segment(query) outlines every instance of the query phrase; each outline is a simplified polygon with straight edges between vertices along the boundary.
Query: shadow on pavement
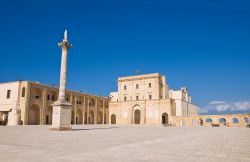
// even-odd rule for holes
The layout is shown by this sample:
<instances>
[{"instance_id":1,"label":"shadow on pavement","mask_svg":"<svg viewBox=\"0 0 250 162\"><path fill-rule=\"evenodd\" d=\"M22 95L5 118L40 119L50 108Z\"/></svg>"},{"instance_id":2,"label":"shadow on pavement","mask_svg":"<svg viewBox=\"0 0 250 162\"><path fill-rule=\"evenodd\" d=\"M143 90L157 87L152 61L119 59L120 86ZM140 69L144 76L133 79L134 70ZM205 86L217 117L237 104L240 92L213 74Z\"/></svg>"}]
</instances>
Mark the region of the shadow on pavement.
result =
<instances>
[{"instance_id":1,"label":"shadow on pavement","mask_svg":"<svg viewBox=\"0 0 250 162\"><path fill-rule=\"evenodd\" d=\"M84 129L80 128L82 129L76 129L78 128L72 130L74 131L78 131L91 130L105 129L111 129L120 128L118 127L110 127L106 128L88 128Z\"/></svg>"}]
</instances>

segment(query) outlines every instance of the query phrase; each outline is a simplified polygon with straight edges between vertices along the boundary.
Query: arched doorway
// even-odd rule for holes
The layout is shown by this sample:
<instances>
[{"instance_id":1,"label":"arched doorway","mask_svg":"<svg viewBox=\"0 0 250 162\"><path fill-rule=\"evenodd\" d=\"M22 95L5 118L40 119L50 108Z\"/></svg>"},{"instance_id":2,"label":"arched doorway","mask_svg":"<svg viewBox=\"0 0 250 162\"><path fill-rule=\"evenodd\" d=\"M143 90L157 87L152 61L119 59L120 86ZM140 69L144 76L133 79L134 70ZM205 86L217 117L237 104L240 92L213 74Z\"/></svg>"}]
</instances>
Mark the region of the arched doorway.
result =
<instances>
[{"instance_id":1,"label":"arched doorway","mask_svg":"<svg viewBox=\"0 0 250 162\"><path fill-rule=\"evenodd\" d=\"M88 121L87 118L87 112L85 112L84 123L84 124L88 124L87 121Z\"/></svg>"},{"instance_id":2,"label":"arched doorway","mask_svg":"<svg viewBox=\"0 0 250 162\"><path fill-rule=\"evenodd\" d=\"M134 111L134 124L140 124L141 113L142 112L138 109Z\"/></svg>"},{"instance_id":3,"label":"arched doorway","mask_svg":"<svg viewBox=\"0 0 250 162\"><path fill-rule=\"evenodd\" d=\"M75 112L73 111L71 111L71 124L75 124Z\"/></svg>"},{"instance_id":4,"label":"arched doorway","mask_svg":"<svg viewBox=\"0 0 250 162\"><path fill-rule=\"evenodd\" d=\"M117 115L113 114L111 116L111 124L116 124L116 116Z\"/></svg>"},{"instance_id":5,"label":"arched doorway","mask_svg":"<svg viewBox=\"0 0 250 162\"><path fill-rule=\"evenodd\" d=\"M98 114L98 124L102 124L103 120L103 115L102 111L99 111Z\"/></svg>"},{"instance_id":6,"label":"arched doorway","mask_svg":"<svg viewBox=\"0 0 250 162\"><path fill-rule=\"evenodd\" d=\"M80 110L78 110L76 116L76 124L82 124L83 122L83 118L82 111Z\"/></svg>"},{"instance_id":7,"label":"arched doorway","mask_svg":"<svg viewBox=\"0 0 250 162\"><path fill-rule=\"evenodd\" d=\"M162 124L165 124L163 125L168 124L169 124L168 117L168 115L165 111L162 115Z\"/></svg>"},{"instance_id":8,"label":"arched doorway","mask_svg":"<svg viewBox=\"0 0 250 162\"><path fill-rule=\"evenodd\" d=\"M89 115L89 124L94 124L94 111L92 110L90 110Z\"/></svg>"},{"instance_id":9,"label":"arched doorway","mask_svg":"<svg viewBox=\"0 0 250 162\"><path fill-rule=\"evenodd\" d=\"M29 108L28 119L28 124L31 125L39 125L40 123L40 109L38 105L32 105L30 109Z\"/></svg>"},{"instance_id":10,"label":"arched doorway","mask_svg":"<svg viewBox=\"0 0 250 162\"><path fill-rule=\"evenodd\" d=\"M52 117L53 111L53 107L49 106L46 113L46 125L51 125L52 123Z\"/></svg>"}]
</instances>

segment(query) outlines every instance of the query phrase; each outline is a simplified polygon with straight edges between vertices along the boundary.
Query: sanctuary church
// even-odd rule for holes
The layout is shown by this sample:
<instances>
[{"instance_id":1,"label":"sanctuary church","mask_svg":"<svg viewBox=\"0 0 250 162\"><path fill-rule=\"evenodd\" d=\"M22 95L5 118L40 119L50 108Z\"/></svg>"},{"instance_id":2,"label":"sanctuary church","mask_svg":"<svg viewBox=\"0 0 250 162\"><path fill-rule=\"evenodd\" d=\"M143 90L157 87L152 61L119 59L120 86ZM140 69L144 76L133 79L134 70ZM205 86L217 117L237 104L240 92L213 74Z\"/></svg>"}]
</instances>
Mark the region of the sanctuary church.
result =
<instances>
[{"instance_id":1,"label":"sanctuary church","mask_svg":"<svg viewBox=\"0 0 250 162\"><path fill-rule=\"evenodd\" d=\"M191 101L191 97L188 93L187 88L184 87L177 91L169 89L165 76L158 73L153 74L139 75L126 77L122 77L118 78L118 92L113 92L110 94L109 111L110 115L111 113L110 120L111 124L171 124L171 116L198 116L198 106L194 105Z\"/></svg>"}]
</instances>

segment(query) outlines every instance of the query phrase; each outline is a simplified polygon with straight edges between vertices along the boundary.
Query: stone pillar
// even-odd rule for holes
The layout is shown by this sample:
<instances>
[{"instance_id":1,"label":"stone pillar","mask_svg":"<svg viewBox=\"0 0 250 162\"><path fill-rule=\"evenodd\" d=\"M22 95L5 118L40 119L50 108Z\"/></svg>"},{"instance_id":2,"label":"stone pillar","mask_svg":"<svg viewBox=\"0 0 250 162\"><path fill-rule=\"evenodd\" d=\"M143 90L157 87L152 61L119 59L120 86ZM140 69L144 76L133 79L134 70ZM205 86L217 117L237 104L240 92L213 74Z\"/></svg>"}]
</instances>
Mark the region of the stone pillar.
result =
<instances>
[{"instance_id":1,"label":"stone pillar","mask_svg":"<svg viewBox=\"0 0 250 162\"><path fill-rule=\"evenodd\" d=\"M95 105L95 110L94 114L95 112L94 119L94 124L97 124L98 112L98 100L96 98Z\"/></svg>"},{"instance_id":2,"label":"stone pillar","mask_svg":"<svg viewBox=\"0 0 250 162\"><path fill-rule=\"evenodd\" d=\"M77 111L77 97L75 95L74 108L74 125L78 124L77 123L76 121Z\"/></svg>"},{"instance_id":3,"label":"stone pillar","mask_svg":"<svg viewBox=\"0 0 250 162\"><path fill-rule=\"evenodd\" d=\"M89 121L90 123L89 118L89 98L87 101L87 110L88 108L87 113L87 124L90 124Z\"/></svg>"},{"instance_id":4,"label":"stone pillar","mask_svg":"<svg viewBox=\"0 0 250 162\"><path fill-rule=\"evenodd\" d=\"M67 29L64 34L64 38L62 42L58 43L58 44L62 49L61 69L60 74L60 79L59 96L58 100L54 103L53 104L53 112L52 127L49 129L52 130L64 131L67 130L72 130L71 125L71 105L68 101L67 103L65 96L66 96L65 91L66 91L66 87L67 67L67 63L68 49L71 48L72 45L68 42L67 37Z\"/></svg>"},{"instance_id":5,"label":"stone pillar","mask_svg":"<svg viewBox=\"0 0 250 162\"><path fill-rule=\"evenodd\" d=\"M104 124L105 114L105 101L103 99L103 115L102 124Z\"/></svg>"},{"instance_id":6,"label":"stone pillar","mask_svg":"<svg viewBox=\"0 0 250 162\"><path fill-rule=\"evenodd\" d=\"M47 109L46 104L47 106L46 102L47 104L47 89L46 87L43 91L43 92L42 96L43 94L42 101L42 107L41 112L40 125L45 124L46 124L46 115Z\"/></svg>"},{"instance_id":7,"label":"stone pillar","mask_svg":"<svg viewBox=\"0 0 250 162\"><path fill-rule=\"evenodd\" d=\"M84 96L83 103L83 110L82 111L83 115L82 120L83 118L83 126L85 123L85 114L86 108L85 110L86 106L86 102L85 104L86 101Z\"/></svg>"}]
</instances>

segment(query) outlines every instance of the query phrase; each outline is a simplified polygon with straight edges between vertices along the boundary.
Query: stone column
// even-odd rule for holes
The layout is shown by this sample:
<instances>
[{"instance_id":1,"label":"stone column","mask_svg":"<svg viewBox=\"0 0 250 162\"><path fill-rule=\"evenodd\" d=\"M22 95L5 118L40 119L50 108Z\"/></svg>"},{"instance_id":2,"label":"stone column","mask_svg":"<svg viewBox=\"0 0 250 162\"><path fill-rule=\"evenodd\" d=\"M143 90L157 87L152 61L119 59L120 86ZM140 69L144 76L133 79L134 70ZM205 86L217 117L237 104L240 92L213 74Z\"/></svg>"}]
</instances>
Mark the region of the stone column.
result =
<instances>
[{"instance_id":1,"label":"stone column","mask_svg":"<svg viewBox=\"0 0 250 162\"><path fill-rule=\"evenodd\" d=\"M68 42L67 37L67 29L64 34L64 38L62 42L58 43L59 47L63 48L62 49L61 69L60 74L60 79L59 96L58 100L54 103L53 104L53 112L52 127L49 129L52 130L64 131L67 130L72 130L71 125L71 105L70 103L66 101L66 93L65 95L66 87L67 67L67 63L68 49L72 47L72 45Z\"/></svg>"},{"instance_id":2,"label":"stone column","mask_svg":"<svg viewBox=\"0 0 250 162\"><path fill-rule=\"evenodd\" d=\"M104 124L105 114L105 101L103 99L103 115L102 124Z\"/></svg>"},{"instance_id":3,"label":"stone column","mask_svg":"<svg viewBox=\"0 0 250 162\"><path fill-rule=\"evenodd\" d=\"M95 113L94 118L94 124L97 124L98 123L97 118L98 120L98 100L96 98L95 105L95 110L94 115Z\"/></svg>"},{"instance_id":4,"label":"stone column","mask_svg":"<svg viewBox=\"0 0 250 162\"><path fill-rule=\"evenodd\" d=\"M90 124L89 121L90 123L89 118L89 98L87 101L87 110L88 108L87 113L87 124Z\"/></svg>"},{"instance_id":5,"label":"stone column","mask_svg":"<svg viewBox=\"0 0 250 162\"><path fill-rule=\"evenodd\" d=\"M78 124L77 123L76 121L77 111L77 96L75 96L74 107L74 125ZM73 102L72 101L72 103L73 103Z\"/></svg>"},{"instance_id":6,"label":"stone column","mask_svg":"<svg viewBox=\"0 0 250 162\"><path fill-rule=\"evenodd\" d=\"M83 118L83 126L85 123L85 114L86 108L85 110L86 106L85 103L86 105L85 101L86 103L85 98L84 96L83 103L83 107L82 111L83 115L82 120Z\"/></svg>"}]
</instances>

